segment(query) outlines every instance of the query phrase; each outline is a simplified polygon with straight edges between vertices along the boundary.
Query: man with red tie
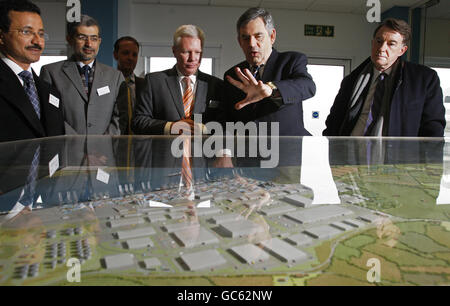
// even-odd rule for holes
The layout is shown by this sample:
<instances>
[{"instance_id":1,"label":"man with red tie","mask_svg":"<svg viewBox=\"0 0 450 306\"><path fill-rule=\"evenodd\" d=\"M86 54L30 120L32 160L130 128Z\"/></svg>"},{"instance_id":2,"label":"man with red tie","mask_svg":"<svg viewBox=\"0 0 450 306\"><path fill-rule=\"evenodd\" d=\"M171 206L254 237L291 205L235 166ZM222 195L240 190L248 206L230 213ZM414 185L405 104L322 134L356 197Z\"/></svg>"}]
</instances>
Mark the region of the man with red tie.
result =
<instances>
[{"instance_id":1,"label":"man with red tie","mask_svg":"<svg viewBox=\"0 0 450 306\"><path fill-rule=\"evenodd\" d=\"M205 36L203 31L198 27L193 25L182 25L176 30L172 49L177 62L173 69L147 74L145 78L145 86L138 96L132 128L136 134L144 134L161 135L178 134L182 132L193 134L194 120L194 114L202 114L202 124L211 121L219 121L220 112L219 110L222 98L223 84L222 80L199 71L202 57Z\"/></svg>"}]
</instances>

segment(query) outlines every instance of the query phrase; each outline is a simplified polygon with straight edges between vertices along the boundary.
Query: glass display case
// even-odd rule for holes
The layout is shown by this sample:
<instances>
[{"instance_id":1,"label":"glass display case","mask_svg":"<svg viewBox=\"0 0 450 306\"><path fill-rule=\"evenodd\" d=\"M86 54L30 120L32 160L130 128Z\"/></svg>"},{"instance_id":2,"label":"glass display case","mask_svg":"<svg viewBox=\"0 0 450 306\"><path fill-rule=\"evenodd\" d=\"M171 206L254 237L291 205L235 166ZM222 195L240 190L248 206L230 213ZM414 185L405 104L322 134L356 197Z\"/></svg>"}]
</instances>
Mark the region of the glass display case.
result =
<instances>
[{"instance_id":1,"label":"glass display case","mask_svg":"<svg viewBox=\"0 0 450 306\"><path fill-rule=\"evenodd\" d=\"M450 146L445 139L405 138L326 138L322 137L230 138L226 139L134 136L111 137L107 136L65 137L5 143L0 143L0 285L213 285L450 285L450 151Z\"/></svg>"}]
</instances>

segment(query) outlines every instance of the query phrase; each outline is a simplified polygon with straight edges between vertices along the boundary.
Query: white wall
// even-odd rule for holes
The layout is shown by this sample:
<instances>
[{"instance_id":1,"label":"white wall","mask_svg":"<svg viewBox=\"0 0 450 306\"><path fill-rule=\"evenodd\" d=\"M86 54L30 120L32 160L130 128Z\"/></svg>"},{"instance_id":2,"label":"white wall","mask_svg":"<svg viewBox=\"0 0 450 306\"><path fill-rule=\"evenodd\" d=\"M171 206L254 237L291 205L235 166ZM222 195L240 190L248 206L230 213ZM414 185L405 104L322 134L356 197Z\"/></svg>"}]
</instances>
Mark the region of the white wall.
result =
<instances>
[{"instance_id":1,"label":"white wall","mask_svg":"<svg viewBox=\"0 0 450 306\"><path fill-rule=\"evenodd\" d=\"M353 69L368 56L370 51L370 39L375 26L368 23L363 15L343 14L316 13L293 10L272 10L278 33L276 48L280 51L296 50L305 53L309 56L318 56L351 59ZM130 34L144 44L171 45L173 33L179 25L191 23L199 26L206 32L206 46L216 47L222 46L221 61L216 75L222 77L224 72L232 66L244 59L242 52L239 48L235 26L237 19L246 9L227 7L190 6L174 6L139 3L132 3L129 14L125 9L123 18L130 18ZM305 23L312 24L335 25L335 38L323 38L307 37L303 36ZM145 69L141 60L136 72L139 74ZM118 18L122 18L121 11Z\"/></svg>"},{"instance_id":2,"label":"white wall","mask_svg":"<svg viewBox=\"0 0 450 306\"><path fill-rule=\"evenodd\" d=\"M133 35L142 43L171 45L171 38L175 29L181 24L190 23L197 24L205 30L207 37L206 46L221 47L221 60L216 74L221 77L227 69L238 62L243 60L243 56L236 39L235 23L245 9L228 7L188 6L174 6L151 4L142 4L132 3L132 0L120 0L119 5L119 36L126 35ZM369 55L370 47L370 38L375 26L366 22L364 15L310 12L294 10L271 10L277 26L278 36L276 47L281 51L294 50L302 52L314 57L334 57L352 59L352 70ZM36 4L41 8L45 28L50 37L45 53L53 55L51 49L62 49L65 44L65 18L66 10L65 1L35 0ZM426 57L433 57L448 58L450 54L450 20L430 19L427 22ZM305 23L314 24L335 25L335 38L323 38L307 37L303 36ZM137 69L139 75L144 69L144 61L140 60ZM113 46L102 46L108 49Z\"/></svg>"},{"instance_id":3,"label":"white wall","mask_svg":"<svg viewBox=\"0 0 450 306\"><path fill-rule=\"evenodd\" d=\"M44 54L53 55L66 55L64 54L52 52L57 49L66 51L66 43L65 38L66 32L65 28L66 8L66 2L49 2L40 0L42 1L33 1L38 5L41 10L41 14L43 21L45 30L49 35L49 40L46 44L46 49L44 50Z\"/></svg>"}]
</instances>

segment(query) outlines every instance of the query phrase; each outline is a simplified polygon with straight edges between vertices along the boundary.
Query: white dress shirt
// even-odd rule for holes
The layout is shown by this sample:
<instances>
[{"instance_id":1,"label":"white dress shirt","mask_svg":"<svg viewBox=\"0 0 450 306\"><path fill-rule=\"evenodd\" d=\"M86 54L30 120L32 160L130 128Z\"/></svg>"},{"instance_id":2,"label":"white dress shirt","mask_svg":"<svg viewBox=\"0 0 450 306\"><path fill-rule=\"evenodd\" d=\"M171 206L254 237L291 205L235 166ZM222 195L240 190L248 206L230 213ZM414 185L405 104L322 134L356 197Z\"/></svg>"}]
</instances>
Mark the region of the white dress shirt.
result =
<instances>
[{"instance_id":1,"label":"white dress shirt","mask_svg":"<svg viewBox=\"0 0 450 306\"><path fill-rule=\"evenodd\" d=\"M1 51L0 53L0 57L2 61L14 72L16 76L19 80L22 86L24 85L24 83L22 79L19 75L25 69L23 69L16 63L10 59L5 56ZM29 66L29 67L26 71L30 72L33 76L33 72L31 66Z\"/></svg>"}]
</instances>

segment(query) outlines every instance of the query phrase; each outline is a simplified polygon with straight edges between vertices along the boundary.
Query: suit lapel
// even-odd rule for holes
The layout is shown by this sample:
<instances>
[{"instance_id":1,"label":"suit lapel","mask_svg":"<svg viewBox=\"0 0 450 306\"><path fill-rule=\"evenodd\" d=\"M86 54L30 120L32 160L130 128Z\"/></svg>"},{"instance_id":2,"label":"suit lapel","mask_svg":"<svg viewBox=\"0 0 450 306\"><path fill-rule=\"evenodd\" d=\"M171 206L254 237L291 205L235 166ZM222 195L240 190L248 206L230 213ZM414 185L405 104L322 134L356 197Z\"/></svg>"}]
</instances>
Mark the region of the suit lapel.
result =
<instances>
[{"instance_id":1,"label":"suit lapel","mask_svg":"<svg viewBox=\"0 0 450 306\"><path fill-rule=\"evenodd\" d=\"M184 107L183 105L181 93L176 71L176 70L175 66L173 69L169 71L169 75L166 81L174 103L181 118L185 117Z\"/></svg>"},{"instance_id":2,"label":"suit lapel","mask_svg":"<svg viewBox=\"0 0 450 306\"><path fill-rule=\"evenodd\" d=\"M97 95L97 90L100 86L103 79L103 74L104 72L101 66L97 63L95 66L93 82L91 87L89 100L90 102L94 101Z\"/></svg>"},{"instance_id":3,"label":"suit lapel","mask_svg":"<svg viewBox=\"0 0 450 306\"><path fill-rule=\"evenodd\" d=\"M266 83L273 80L272 71L274 71L274 67L278 56L278 52L274 49L272 49L272 52L269 58L266 63L261 79L262 82Z\"/></svg>"},{"instance_id":4,"label":"suit lapel","mask_svg":"<svg viewBox=\"0 0 450 306\"><path fill-rule=\"evenodd\" d=\"M206 106L207 92L208 87L206 82L201 77L201 72L199 72L197 80L197 84L196 93L194 104L194 114L196 113L198 114L203 112Z\"/></svg>"},{"instance_id":5,"label":"suit lapel","mask_svg":"<svg viewBox=\"0 0 450 306\"><path fill-rule=\"evenodd\" d=\"M48 118L51 118L50 114L50 110L49 95L50 93L48 88L42 83L37 75L33 73L33 74L40 101L41 109L41 118L43 118L44 125L43 126L46 131L46 134L49 135L49 131L48 130L52 123ZM50 106L53 107L55 106Z\"/></svg>"},{"instance_id":6,"label":"suit lapel","mask_svg":"<svg viewBox=\"0 0 450 306\"><path fill-rule=\"evenodd\" d=\"M63 64L63 68L62 69L67 76L73 84L80 94L80 96L86 101L84 102L88 102L88 98L82 84L82 80L79 72L77 66L76 62L72 60L68 60Z\"/></svg>"},{"instance_id":7,"label":"suit lapel","mask_svg":"<svg viewBox=\"0 0 450 306\"><path fill-rule=\"evenodd\" d=\"M12 105L16 108L23 114L26 119L35 130L39 136L44 137L45 133L42 125L33 107L20 82L17 77L11 69L0 59L0 77L2 80L0 83L0 95L4 96L6 101ZM43 102L41 100L41 105Z\"/></svg>"}]
</instances>

